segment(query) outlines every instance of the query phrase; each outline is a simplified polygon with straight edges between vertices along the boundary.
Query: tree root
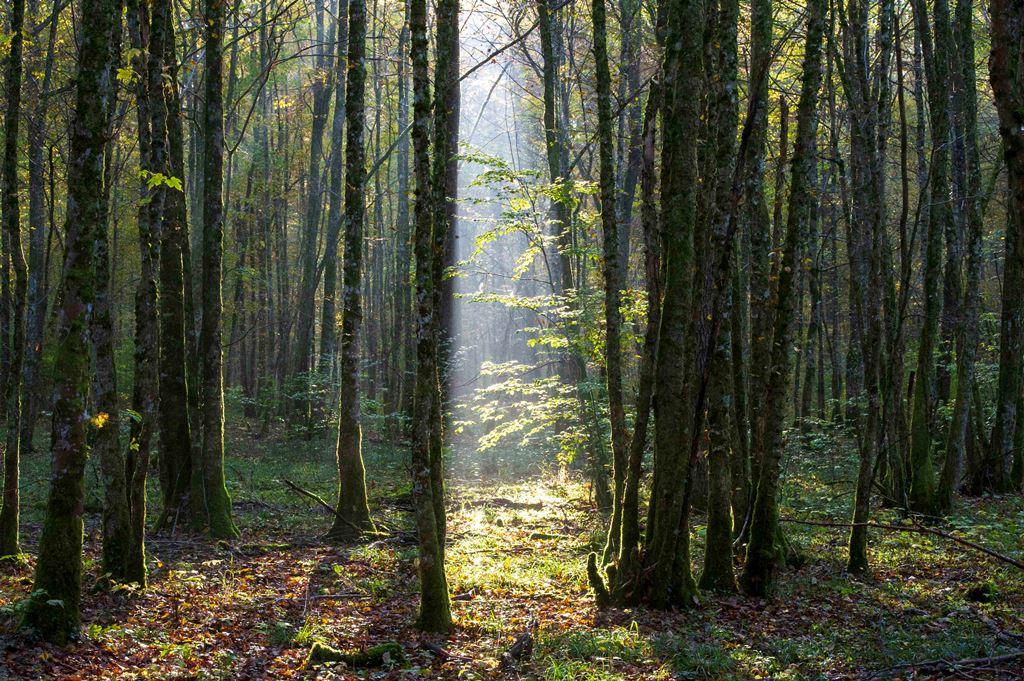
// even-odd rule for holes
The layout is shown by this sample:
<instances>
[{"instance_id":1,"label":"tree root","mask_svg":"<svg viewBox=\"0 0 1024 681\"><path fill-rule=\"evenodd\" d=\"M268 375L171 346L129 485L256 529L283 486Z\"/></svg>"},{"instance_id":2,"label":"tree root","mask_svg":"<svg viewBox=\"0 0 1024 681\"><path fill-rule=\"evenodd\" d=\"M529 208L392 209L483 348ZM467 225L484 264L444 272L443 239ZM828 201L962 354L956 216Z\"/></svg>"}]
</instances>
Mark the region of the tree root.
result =
<instances>
[{"instance_id":1,"label":"tree root","mask_svg":"<svg viewBox=\"0 0 1024 681\"><path fill-rule=\"evenodd\" d=\"M500 668L505 671L513 670L518 663L523 660L529 659L532 655L535 638L538 627L538 623L535 619L530 622L526 631L519 635L507 651L503 653L501 657Z\"/></svg>"}]
</instances>

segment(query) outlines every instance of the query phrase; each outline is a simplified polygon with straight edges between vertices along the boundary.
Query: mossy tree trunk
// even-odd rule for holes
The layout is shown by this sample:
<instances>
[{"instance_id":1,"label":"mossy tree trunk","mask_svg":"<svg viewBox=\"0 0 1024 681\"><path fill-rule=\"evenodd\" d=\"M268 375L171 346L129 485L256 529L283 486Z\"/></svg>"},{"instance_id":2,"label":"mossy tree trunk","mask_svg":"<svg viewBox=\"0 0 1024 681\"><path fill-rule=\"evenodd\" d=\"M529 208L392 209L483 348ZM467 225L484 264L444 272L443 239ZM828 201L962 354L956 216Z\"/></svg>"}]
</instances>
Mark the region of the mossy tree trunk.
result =
<instances>
[{"instance_id":1,"label":"mossy tree trunk","mask_svg":"<svg viewBox=\"0 0 1024 681\"><path fill-rule=\"evenodd\" d=\"M737 589L733 571L732 448L738 444L733 431L734 407L736 387L732 371L733 353L732 326L734 277L732 264L727 265L727 275L713 271L718 262L708 257L701 267L706 290L713 296L724 295L724 303L716 306L710 321L704 315L701 324L711 322L717 329L711 352L707 396L708 523L703 570L699 582L701 588L729 592ZM716 173L713 202L709 211L708 252L715 253L720 245L716 237L734 220L732 201L735 167L737 163L736 133L738 117L737 78L737 38L739 7L737 0L719 0L712 20L710 64L715 77L709 81L708 103L711 153ZM718 294L716 277L721 277L722 293Z\"/></svg>"},{"instance_id":2,"label":"mossy tree trunk","mask_svg":"<svg viewBox=\"0 0 1024 681\"><path fill-rule=\"evenodd\" d=\"M953 78L956 85L953 102L956 133L954 140L954 183L958 219L964 223L960 229L965 233L966 262L963 293L962 310L957 328L956 390L941 472L936 492L935 509L944 512L951 510L954 493L959 485L964 463L967 458L967 444L970 431L970 409L975 380L975 362L978 350L978 315L980 309L983 233L981 173L978 149L976 77L974 60L975 48L973 33L973 0L958 0L955 13L955 41Z\"/></svg>"},{"instance_id":3,"label":"mossy tree trunk","mask_svg":"<svg viewBox=\"0 0 1024 681\"><path fill-rule=\"evenodd\" d=\"M413 83L413 162L415 182L414 221L415 291L416 309L416 371L412 431L412 467L414 508L419 550L420 604L418 626L429 631L449 631L452 627L450 601L444 563L442 524L437 517L438 507L432 473L431 448L434 426L432 422L440 413L433 403L440 398L436 360L436 336L437 312L433 288L440 283L435 281L433 259L440 256L435 247L430 159L429 155L431 110L427 33L427 9L425 0L410 0L410 41Z\"/></svg>"},{"instance_id":4,"label":"mossy tree trunk","mask_svg":"<svg viewBox=\"0 0 1024 681\"><path fill-rule=\"evenodd\" d=\"M767 132L768 128L768 79L756 71L767 69L771 62L773 17L771 0L752 0L750 10L750 63L755 65L747 77L751 95L756 95L762 103L751 122L749 137L749 161L745 167L743 189L743 221L747 243L746 262L738 258L738 269L747 271L749 298L739 302L749 305L749 372L748 381L751 410L746 468L755 475L760 463L756 457L761 409L753 409L754 405L761 403L769 363L771 326L770 305L771 298L770 261L772 246L770 217L765 192ZM742 528L751 505L754 487L751 480L745 491L746 499L734 505L744 512L736 518ZM788 125L784 117L781 125Z\"/></svg>"},{"instance_id":5,"label":"mossy tree trunk","mask_svg":"<svg viewBox=\"0 0 1024 681\"><path fill-rule=\"evenodd\" d=\"M920 39L927 78L928 105L931 141L931 153L928 177L928 215L925 242L925 264L923 287L924 313L919 342L911 418L910 471L909 505L912 511L934 513L936 479L932 450L932 436L936 389L934 353L936 349L942 301L939 289L942 272L943 235L954 229L948 176L950 136L949 97L949 63L952 38L947 0L936 0L933 4L933 22L929 21L925 0L913 0L913 12L918 35Z\"/></svg>"},{"instance_id":6,"label":"mossy tree trunk","mask_svg":"<svg viewBox=\"0 0 1024 681\"><path fill-rule=\"evenodd\" d=\"M817 105L822 76L822 39L824 31L826 8L824 0L812 0L808 2L807 31L801 81L801 90L797 113L797 129L792 162L789 205L781 265L779 269L773 327L771 366L763 403L765 411L763 439L765 447L760 467L750 529L750 540L742 583L744 591L752 595L762 596L769 592L780 553L777 494L784 443L782 430L785 413L795 315L794 295L798 268L797 255L801 250L801 238L806 232L804 224L811 216L815 189L812 184L817 118Z\"/></svg>"},{"instance_id":7,"label":"mossy tree trunk","mask_svg":"<svg viewBox=\"0 0 1024 681\"><path fill-rule=\"evenodd\" d=\"M665 287L657 361L655 413L655 456L649 521L642 573L643 584L637 590L654 607L691 604L696 590L689 557L689 511L683 484L689 475L692 431L691 370L694 354L691 315L694 278L694 238L697 202L697 161L695 145L700 113L698 93L703 76L703 4L692 0L672 0L666 7L668 21L665 41L661 203L665 267Z\"/></svg>"},{"instance_id":8,"label":"mossy tree trunk","mask_svg":"<svg viewBox=\"0 0 1024 681\"><path fill-rule=\"evenodd\" d=\"M862 381L866 398L866 412L857 420L859 463L849 547L848 571L861 574L868 570L866 525L870 512L870 499L882 426L882 317L877 310L878 301L883 300L883 250L886 246L885 181L884 163L890 118L891 94L889 85L894 23L894 4L886 0L880 9L876 36L879 58L873 65L866 57L870 41L870 12L868 2L855 2L848 5L843 35L845 91L851 114L851 136L852 218L850 228L851 241L848 246L851 269L852 314L861 350Z\"/></svg>"},{"instance_id":9,"label":"mossy tree trunk","mask_svg":"<svg viewBox=\"0 0 1024 681\"><path fill-rule=\"evenodd\" d=\"M114 65L118 58L122 6L120 0L83 0L81 12L90 19L81 26L75 109L69 148L67 222L64 265L65 289L58 311L54 361L55 393L51 447L53 460L51 482L32 591L38 595L29 601L23 623L51 641L60 643L77 634L80 623L84 486L84 469L88 453L86 439L88 416L85 403L89 384L88 311L95 302L95 274L92 247L106 225L107 204L103 187L103 162L113 104L115 75Z\"/></svg>"},{"instance_id":10,"label":"mossy tree trunk","mask_svg":"<svg viewBox=\"0 0 1024 681\"><path fill-rule=\"evenodd\" d=\"M624 284L622 253L619 231L627 226L619 224L616 197L611 78L608 60L606 7L603 0L593 0L591 13L594 33L593 47L596 67L596 90L598 109L599 167L599 194L601 211L605 328L605 373L610 425L613 475L613 505L604 557L605 564L617 554L621 532L622 506L627 464L627 438L622 383L621 314L621 294Z\"/></svg>"},{"instance_id":11,"label":"mossy tree trunk","mask_svg":"<svg viewBox=\"0 0 1024 681\"><path fill-rule=\"evenodd\" d=\"M619 548L617 560L617 579L619 584L634 584L640 560L640 532L639 501L643 459L646 448L654 389L655 370L661 314L661 237L657 202L655 193L657 178L655 169L657 116L661 104L660 85L655 81L650 87L642 124L642 156L640 172L641 200L641 219L644 248L644 264L648 313L639 371L635 422L629 445L627 466L623 491Z\"/></svg>"},{"instance_id":12,"label":"mossy tree trunk","mask_svg":"<svg viewBox=\"0 0 1024 681\"><path fill-rule=\"evenodd\" d=\"M0 507L0 557L19 554L19 481L22 407L23 359L25 355L27 283L27 266L21 243L20 209L18 179L19 126L21 113L21 86L22 80L25 4L24 0L12 0L10 7L10 38L6 74L6 103L4 121L3 190L1 201L4 243L4 259L9 258L14 271L14 291L11 307L10 363L6 386L6 440L3 459L4 473L2 503ZM2 332L8 333L6 326Z\"/></svg>"},{"instance_id":13,"label":"mossy tree trunk","mask_svg":"<svg viewBox=\"0 0 1024 681\"><path fill-rule=\"evenodd\" d=\"M202 364L202 420L203 442L192 468L192 505L193 523L196 528L206 530L215 538L233 538L239 535L232 518L231 500L225 483L224 466L224 406L222 332L223 226L223 165L224 143L223 100L223 36L225 11L224 0L207 0L204 8L205 28L205 89L203 115L203 155L202 322L199 348Z\"/></svg>"},{"instance_id":14,"label":"mossy tree trunk","mask_svg":"<svg viewBox=\"0 0 1024 681\"><path fill-rule=\"evenodd\" d=\"M165 193L165 207L161 237L159 314L160 318L159 387L160 479L163 496L163 506L160 524L176 527L180 516L189 512L186 506L192 470L192 449L195 444L192 421L195 417L189 395L192 388L186 361L188 344L187 340L192 324L187 312L190 308L191 293L185 279L189 238L185 195L183 191L172 190ZM173 22L167 22L163 58L165 78L162 90L167 112L168 163L171 176L180 180L184 179L184 151L180 95L178 87L178 71Z\"/></svg>"},{"instance_id":15,"label":"mossy tree trunk","mask_svg":"<svg viewBox=\"0 0 1024 681\"><path fill-rule=\"evenodd\" d=\"M365 0L350 0L348 9L349 23L346 98L346 147L345 222L342 303L342 323L340 343L340 390L339 429L336 454L339 476L338 501L334 523L328 535L335 539L353 538L373 528L369 514L361 446L359 390L359 337L362 314L361 286L363 242L363 224L365 213L365 149L364 145L365 111L365 49L367 21Z\"/></svg>"},{"instance_id":16,"label":"mossy tree trunk","mask_svg":"<svg viewBox=\"0 0 1024 681\"><path fill-rule=\"evenodd\" d=\"M128 560L132 540L126 476L125 457L120 437L120 407L118 399L115 353L115 327L113 313L111 282L111 264L106 223L97 233L93 248L93 261L96 281L94 302L89 321L89 332L92 348L93 373L91 387L96 429L92 440L91 454L99 460L104 492L102 528L101 570L112 583L128 582ZM105 199L109 208L111 184L110 170L112 166L109 147L105 164Z\"/></svg>"},{"instance_id":17,"label":"mossy tree trunk","mask_svg":"<svg viewBox=\"0 0 1024 681\"><path fill-rule=\"evenodd\" d=\"M433 501L442 559L445 553L446 522L443 462L444 441L449 424L450 376L454 336L454 277L447 272L455 263L457 221L459 121L461 102L459 64L459 0L442 0L436 4L433 112L433 153L431 175L432 205L432 257L434 342L438 392L432 406L435 413L431 421L430 469Z\"/></svg>"}]
</instances>

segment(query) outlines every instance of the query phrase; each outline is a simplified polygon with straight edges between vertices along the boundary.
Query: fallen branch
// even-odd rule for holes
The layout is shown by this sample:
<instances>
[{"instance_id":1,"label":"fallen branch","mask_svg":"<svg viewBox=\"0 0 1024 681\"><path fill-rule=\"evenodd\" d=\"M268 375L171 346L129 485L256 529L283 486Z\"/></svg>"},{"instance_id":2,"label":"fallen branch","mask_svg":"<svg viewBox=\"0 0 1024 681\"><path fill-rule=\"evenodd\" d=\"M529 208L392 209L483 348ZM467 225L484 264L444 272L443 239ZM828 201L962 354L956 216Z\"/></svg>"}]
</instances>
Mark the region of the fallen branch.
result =
<instances>
[{"instance_id":1,"label":"fallen branch","mask_svg":"<svg viewBox=\"0 0 1024 681\"><path fill-rule=\"evenodd\" d=\"M1024 571L1024 562L1000 553L976 543L939 530L917 525L910 526L885 524L874 522L856 524L870 528L892 531L931 535L947 539L961 545L975 550L1020 569ZM853 523L837 521L809 520L785 517L780 519L781 522L793 523L814 526L844 528L850 528L855 527Z\"/></svg>"},{"instance_id":2,"label":"fallen branch","mask_svg":"<svg viewBox=\"0 0 1024 681\"><path fill-rule=\"evenodd\" d=\"M535 510L542 509L545 505L540 502L520 502L502 497L497 498L479 499L463 502L462 506L471 507L475 507L482 506L507 508L512 509Z\"/></svg>"},{"instance_id":3,"label":"fallen branch","mask_svg":"<svg viewBox=\"0 0 1024 681\"><path fill-rule=\"evenodd\" d=\"M420 643L420 647L444 661L472 662L472 658L464 656L453 654L441 647L441 646L428 641L424 641Z\"/></svg>"},{"instance_id":4,"label":"fallen branch","mask_svg":"<svg viewBox=\"0 0 1024 681\"><path fill-rule=\"evenodd\" d=\"M998 656L971 658L959 660L946 660L942 659L900 664L874 673L868 678L877 678L901 673L910 670L942 672L946 671L953 672L967 668L984 668L1006 664L1024 658L1024 649L1011 653Z\"/></svg>"},{"instance_id":5,"label":"fallen branch","mask_svg":"<svg viewBox=\"0 0 1024 681\"><path fill-rule=\"evenodd\" d=\"M307 498L312 500L328 511L332 516L336 514L336 509L329 504L321 497L315 493L301 487L287 479L283 478L280 481L293 491Z\"/></svg>"},{"instance_id":6,"label":"fallen branch","mask_svg":"<svg viewBox=\"0 0 1024 681\"><path fill-rule=\"evenodd\" d=\"M304 595L300 596L296 595L283 596L275 599L275 604L286 601L297 600L301 598L307 601L322 600L349 600L347 599L358 600L367 599L371 597L367 594L356 592L345 592L341 593L327 594Z\"/></svg>"}]
</instances>

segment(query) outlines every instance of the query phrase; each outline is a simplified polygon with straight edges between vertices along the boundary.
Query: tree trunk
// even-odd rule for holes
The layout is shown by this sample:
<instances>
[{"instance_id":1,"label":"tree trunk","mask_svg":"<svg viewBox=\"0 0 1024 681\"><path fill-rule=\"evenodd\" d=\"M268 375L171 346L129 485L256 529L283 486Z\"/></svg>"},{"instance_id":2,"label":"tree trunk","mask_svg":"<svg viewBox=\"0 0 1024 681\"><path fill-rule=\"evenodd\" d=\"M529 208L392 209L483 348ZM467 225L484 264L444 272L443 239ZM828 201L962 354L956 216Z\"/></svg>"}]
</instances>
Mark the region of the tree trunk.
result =
<instances>
[{"instance_id":1,"label":"tree trunk","mask_svg":"<svg viewBox=\"0 0 1024 681\"><path fill-rule=\"evenodd\" d=\"M37 390L47 314L47 267L49 263L46 241L53 236L47 229L44 150L46 123L49 100L45 95L51 87L58 24L62 5L56 4L50 14L46 55L44 61L37 46L35 50L34 66L27 70L27 80L33 103L33 111L28 121L29 203L29 244L28 281L24 378L20 442L30 452L33 447L32 442L41 401ZM38 0L34 0L29 6L38 5ZM38 75L41 70L43 75L41 82Z\"/></svg>"},{"instance_id":2,"label":"tree trunk","mask_svg":"<svg viewBox=\"0 0 1024 681\"><path fill-rule=\"evenodd\" d=\"M622 504L627 463L627 440L622 384L621 317L621 291L624 287L623 265L618 231L624 226L619 224L615 196L614 144L612 127L611 78L608 62L605 0L592 0L592 18L594 34L593 46L596 66L596 91L598 110L599 163L599 186L602 229L604 290L605 336L605 373L611 429L611 441L613 472L613 507L603 562L607 562L617 553L621 530Z\"/></svg>"},{"instance_id":3,"label":"tree trunk","mask_svg":"<svg viewBox=\"0 0 1024 681\"><path fill-rule=\"evenodd\" d=\"M53 474L40 541L31 598L26 607L23 623L51 642L62 643L77 633L80 623L83 524L84 470L87 457L85 403L89 382L88 311L94 303L95 272L91 251L106 223L106 201L103 189L103 161L111 114L122 9L120 0L83 0L81 12L90 18L81 28L75 111L71 131L68 170L67 228L65 239L65 285L58 314L54 361L55 393L52 436Z\"/></svg>"},{"instance_id":4,"label":"tree trunk","mask_svg":"<svg viewBox=\"0 0 1024 681\"><path fill-rule=\"evenodd\" d=\"M944 459L936 495L936 509L948 512L952 506L953 495L959 484L966 455L976 358L978 347L978 315L980 307L983 234L981 202L981 176L977 137L976 84L974 53L973 22L973 0L959 0L956 7L956 34L954 112L957 123L954 172L958 198L958 214L966 240L966 274L962 307L957 333L956 393L947 439Z\"/></svg>"},{"instance_id":5,"label":"tree trunk","mask_svg":"<svg viewBox=\"0 0 1024 681\"><path fill-rule=\"evenodd\" d=\"M340 343L340 388L339 429L336 454L339 475L338 502L334 523L328 535L333 539L353 538L374 528L369 515L361 446L359 387L359 337L362 318L361 288L366 175L364 138L365 118L365 48L367 21L365 0L350 0L346 96L346 152L345 223L342 304L342 323Z\"/></svg>"},{"instance_id":6,"label":"tree trunk","mask_svg":"<svg viewBox=\"0 0 1024 681\"><path fill-rule=\"evenodd\" d=\"M290 391L299 395L292 402L290 414L297 422L308 423L311 416L313 382L310 377L315 311L315 295L319 278L316 263L316 257L322 211L321 171L320 166L323 149L323 138L330 102L331 87L329 50L323 48L334 40L325 41L323 28L324 0L315 0L317 53L312 84L312 118L303 233L298 307L296 315L295 355L292 370L293 385Z\"/></svg>"},{"instance_id":7,"label":"tree trunk","mask_svg":"<svg viewBox=\"0 0 1024 681\"><path fill-rule=\"evenodd\" d=\"M794 292L798 267L796 258L801 249L800 238L806 232L804 223L809 217L815 190L811 183L817 122L817 104L822 75L822 38L825 22L825 3L821 0L814 0L808 3L807 35L797 116L797 130L792 162L788 217L778 283L772 335L772 353L768 385L764 396L765 414L763 438L764 452L758 457L761 461L756 495L752 511L750 538L742 585L747 594L764 596L770 589L780 553L777 498L781 461L784 443L782 433L790 368L790 353L795 315Z\"/></svg>"},{"instance_id":8,"label":"tree trunk","mask_svg":"<svg viewBox=\"0 0 1024 681\"><path fill-rule=\"evenodd\" d=\"M708 468L707 531L703 570L699 583L701 588L727 592L737 591L733 565L733 491L731 449L739 443L733 435L733 412L737 387L732 373L733 343L732 337L733 293L734 285L733 266L728 267L729 274L723 281L726 302L714 314L718 332L714 345L707 390L708 434L707 459ZM739 5L737 0L720 0L713 21L711 67L715 76L711 83L708 99L713 164L717 175L712 208L709 213L709 253L716 252L715 232L720 229L718 225L728 220L731 209L733 170L737 163L736 135L738 111L737 94L737 36ZM713 278L711 259L705 259L700 269Z\"/></svg>"},{"instance_id":9,"label":"tree trunk","mask_svg":"<svg viewBox=\"0 0 1024 681\"><path fill-rule=\"evenodd\" d=\"M697 159L693 143L699 126L700 110L697 96L702 78L703 26L702 5L694 0L671 0L666 8L668 19L664 72L662 172L662 222L665 250L665 290L657 361L655 413L655 466L644 566L642 591L651 605L658 608L692 604L696 589L689 558L689 508L683 486L689 474L693 415L690 411L691 369L694 354L691 316L694 278L694 241L697 201Z\"/></svg>"},{"instance_id":10,"label":"tree trunk","mask_svg":"<svg viewBox=\"0 0 1024 681\"><path fill-rule=\"evenodd\" d=\"M435 419L441 414L433 403L440 399L436 361L436 308L433 290L440 282L435 281L433 259L440 256L434 247L431 175L429 152L430 128L430 108L426 0L410 0L410 24L413 85L413 153L416 188L414 208L414 243L417 314L416 333L417 355L412 434L412 463L413 495L419 551L420 607L418 621L420 627L429 631L449 631L452 627L450 600L444 564L444 536L440 529L443 521L436 517L440 500L435 499L431 453Z\"/></svg>"},{"instance_id":11,"label":"tree trunk","mask_svg":"<svg viewBox=\"0 0 1024 681\"><path fill-rule=\"evenodd\" d=\"M193 325L191 311L191 286L185 274L190 262L186 199L183 190L166 191L160 254L160 323L159 386L160 478L163 495L163 511L158 526L167 523L176 528L178 516L188 517L189 509L185 508L192 470L192 450L196 444L192 421L196 418L194 401L191 396L198 386L193 386L195 376L189 376L187 357L191 356L189 339ZM166 25L167 35L163 60L166 71L163 92L167 114L168 156L170 175L181 181L184 175L184 150L181 107L173 22Z\"/></svg>"},{"instance_id":12,"label":"tree trunk","mask_svg":"<svg viewBox=\"0 0 1024 681\"><path fill-rule=\"evenodd\" d=\"M989 454L971 486L976 493L988 490L1005 491L1014 486L1019 487L1024 479L1024 454L1021 450L1024 428L1020 416L1021 401L1020 396L1021 364L1024 351L1024 97L1024 75L1019 56L1021 42L1024 38L1024 10L1019 3L1006 0L991 0L992 32L992 46L990 58L990 77L999 118L999 126L1008 173L1009 201L1005 242L1006 246L1000 339L1000 361L996 419Z\"/></svg>"},{"instance_id":13,"label":"tree trunk","mask_svg":"<svg viewBox=\"0 0 1024 681\"><path fill-rule=\"evenodd\" d=\"M936 0L933 7L935 36L933 41L924 0L913 0L914 17L921 42L927 76L928 103L931 131L931 154L928 177L929 193L928 200L929 210L925 248L924 299L924 316L919 343L911 421L910 471L911 477L909 503L912 510L927 513L934 512L936 477L932 454L932 430L936 391L934 361L941 310L939 287L942 270L942 236L953 229L950 225L953 219L949 196L950 189L948 178L950 129L949 123L948 70L951 36L947 0Z\"/></svg>"},{"instance_id":14,"label":"tree trunk","mask_svg":"<svg viewBox=\"0 0 1024 681\"><path fill-rule=\"evenodd\" d=\"M5 258L9 257L14 271L14 288L11 313L10 361L5 393L6 413L6 441L3 460L4 466L3 499L0 508L0 557L19 554L19 479L21 434L23 366L26 334L27 267L21 243L20 207L18 191L18 160L24 30L25 0L11 0L11 34L6 76L6 92L7 104L4 116L4 146L2 212ZM5 325L3 333L9 332Z\"/></svg>"},{"instance_id":15,"label":"tree trunk","mask_svg":"<svg viewBox=\"0 0 1024 681\"><path fill-rule=\"evenodd\" d=\"M224 466L224 411L222 329L223 229L223 155L224 151L222 90L223 64L224 0L205 0L205 91L203 117L203 181L202 323L199 350L202 361L202 416L203 444L197 461L193 461L192 492L194 525L199 529L206 529L215 538L233 538L239 535L231 516L231 500L225 483Z\"/></svg>"},{"instance_id":16,"label":"tree trunk","mask_svg":"<svg viewBox=\"0 0 1024 681\"><path fill-rule=\"evenodd\" d=\"M348 47L348 11L341 11L338 15L336 33L337 39L335 100L331 134L330 158L331 162L328 192L329 202L326 243L324 258L324 274L319 373L324 376L330 376L337 359L337 332L338 326L336 302L338 246L343 218L343 202L342 183L344 175L343 143L346 114L347 68L346 56Z\"/></svg>"}]
</instances>

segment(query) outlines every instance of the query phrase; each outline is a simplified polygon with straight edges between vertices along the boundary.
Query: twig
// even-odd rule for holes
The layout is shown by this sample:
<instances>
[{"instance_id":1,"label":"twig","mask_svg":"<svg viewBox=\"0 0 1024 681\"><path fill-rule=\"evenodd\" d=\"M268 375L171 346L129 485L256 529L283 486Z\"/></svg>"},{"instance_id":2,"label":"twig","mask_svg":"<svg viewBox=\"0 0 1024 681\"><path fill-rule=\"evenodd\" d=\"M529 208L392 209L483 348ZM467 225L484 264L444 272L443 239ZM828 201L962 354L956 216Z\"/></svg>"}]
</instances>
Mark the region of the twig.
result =
<instances>
[{"instance_id":1,"label":"twig","mask_svg":"<svg viewBox=\"0 0 1024 681\"><path fill-rule=\"evenodd\" d=\"M999 656L971 658L959 660L948 660L940 659L896 665L874 673L868 678L875 678L895 674L909 669L939 671L958 671L965 667L974 668L984 666L1001 665L1018 660L1024 656L1024 650L1019 650L1012 653Z\"/></svg>"},{"instance_id":2,"label":"twig","mask_svg":"<svg viewBox=\"0 0 1024 681\"><path fill-rule=\"evenodd\" d=\"M975 550L1020 569L1024 571L1024 562L1000 553L976 543L939 530L918 525L910 526L885 524L873 522L857 523L865 527L892 531L931 535L941 537ZM827 520L808 520L788 517L779 519L783 522L825 527L850 528L854 527L854 523Z\"/></svg>"}]
</instances>

